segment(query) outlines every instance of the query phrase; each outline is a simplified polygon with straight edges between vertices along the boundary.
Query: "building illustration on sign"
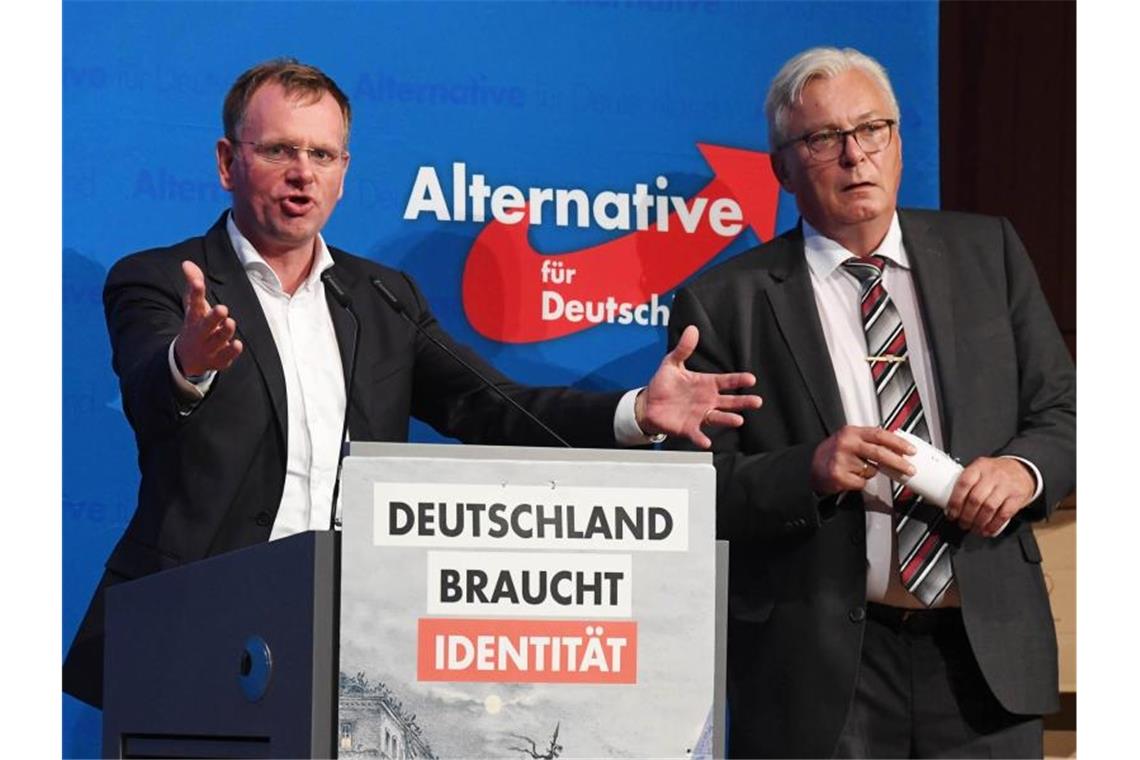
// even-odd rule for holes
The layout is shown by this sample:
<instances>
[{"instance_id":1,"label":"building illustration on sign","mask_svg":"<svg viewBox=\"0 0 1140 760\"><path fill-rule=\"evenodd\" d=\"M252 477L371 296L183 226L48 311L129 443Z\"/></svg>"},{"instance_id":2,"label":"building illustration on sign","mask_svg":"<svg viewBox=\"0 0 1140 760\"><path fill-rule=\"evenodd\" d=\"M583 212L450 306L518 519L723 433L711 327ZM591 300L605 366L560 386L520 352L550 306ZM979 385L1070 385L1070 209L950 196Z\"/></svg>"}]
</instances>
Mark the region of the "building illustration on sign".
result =
<instances>
[{"instance_id":1,"label":"building illustration on sign","mask_svg":"<svg viewBox=\"0 0 1140 760\"><path fill-rule=\"evenodd\" d=\"M407 715L400 700L383 682L372 683L363 672L350 677L340 672L338 757L374 757L395 760L437 760L416 719L416 715Z\"/></svg>"}]
</instances>

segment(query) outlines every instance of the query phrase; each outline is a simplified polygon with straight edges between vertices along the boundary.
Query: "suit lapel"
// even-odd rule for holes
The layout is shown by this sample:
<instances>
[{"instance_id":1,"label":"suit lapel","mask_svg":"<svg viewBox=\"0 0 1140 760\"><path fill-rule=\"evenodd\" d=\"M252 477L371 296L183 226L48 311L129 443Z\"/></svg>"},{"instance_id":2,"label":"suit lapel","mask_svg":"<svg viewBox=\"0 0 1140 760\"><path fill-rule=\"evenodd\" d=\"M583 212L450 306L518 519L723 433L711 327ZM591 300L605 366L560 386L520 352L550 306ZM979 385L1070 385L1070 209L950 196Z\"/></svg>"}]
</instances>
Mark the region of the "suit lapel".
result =
<instances>
[{"instance_id":1,"label":"suit lapel","mask_svg":"<svg viewBox=\"0 0 1140 760\"><path fill-rule=\"evenodd\" d=\"M355 326L347 310L340 305L331 294L330 289L325 287L326 299L338 345L346 387L346 401L348 405L349 437L354 440L365 440L373 437L366 412L362 404L368 384L367 370L372 364L365 358L371 355L372 341L361 340L354 366L352 356ZM347 260L347 254L330 247L330 252L335 263L333 267L329 270L352 299L359 319L368 295L366 282ZM363 286L365 292L353 292Z\"/></svg>"},{"instance_id":2,"label":"suit lapel","mask_svg":"<svg viewBox=\"0 0 1140 760\"><path fill-rule=\"evenodd\" d=\"M331 294L330 289L326 287L325 294L339 349L347 392L351 395L348 385L352 374L352 352L355 326L347 310L339 304ZM335 264L329 271L347 292L351 293L358 280L357 275L341 264L339 251L334 251L330 248Z\"/></svg>"},{"instance_id":3,"label":"suit lapel","mask_svg":"<svg viewBox=\"0 0 1140 760\"><path fill-rule=\"evenodd\" d=\"M955 428L955 413L960 406L954 397L955 389L965 386L957 377L957 368L951 263L943 240L933 232L925 222L900 210L899 219L905 248L912 265L922 313L939 383L938 393L943 432L943 445L947 452L951 450L952 434Z\"/></svg>"},{"instance_id":4,"label":"suit lapel","mask_svg":"<svg viewBox=\"0 0 1140 760\"><path fill-rule=\"evenodd\" d=\"M814 293L805 257L802 235L792 233L781 250L768 255L779 255L782 260L774 262L767 272L772 281L766 292L771 309L817 412L828 434L833 433L846 423L833 368L816 307Z\"/></svg>"},{"instance_id":5,"label":"suit lapel","mask_svg":"<svg viewBox=\"0 0 1140 760\"><path fill-rule=\"evenodd\" d=\"M263 376L272 402L283 439L287 441L287 404L284 374L275 342L256 295L229 239L224 216L207 232L205 248L207 285L213 302L225 304L236 323L238 335Z\"/></svg>"}]
</instances>

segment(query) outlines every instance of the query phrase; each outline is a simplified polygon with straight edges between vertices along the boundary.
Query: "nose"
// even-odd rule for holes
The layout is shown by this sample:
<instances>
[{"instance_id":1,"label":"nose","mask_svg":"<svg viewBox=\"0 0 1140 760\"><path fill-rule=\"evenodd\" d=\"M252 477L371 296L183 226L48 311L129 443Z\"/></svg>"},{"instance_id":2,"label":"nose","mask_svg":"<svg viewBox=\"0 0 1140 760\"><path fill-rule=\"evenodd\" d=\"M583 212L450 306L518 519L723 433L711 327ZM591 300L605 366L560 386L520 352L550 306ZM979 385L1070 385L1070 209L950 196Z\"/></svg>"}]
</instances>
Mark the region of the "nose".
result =
<instances>
[{"instance_id":1,"label":"nose","mask_svg":"<svg viewBox=\"0 0 1140 760\"><path fill-rule=\"evenodd\" d=\"M288 165L286 173L286 180L291 184L299 186L304 186L313 182L315 178L315 171L310 157L304 152L300 152Z\"/></svg>"},{"instance_id":2,"label":"nose","mask_svg":"<svg viewBox=\"0 0 1140 760\"><path fill-rule=\"evenodd\" d=\"M846 165L854 165L866 159L867 155L860 146L855 138L854 132L843 135L843 144L840 156L840 162Z\"/></svg>"}]
</instances>

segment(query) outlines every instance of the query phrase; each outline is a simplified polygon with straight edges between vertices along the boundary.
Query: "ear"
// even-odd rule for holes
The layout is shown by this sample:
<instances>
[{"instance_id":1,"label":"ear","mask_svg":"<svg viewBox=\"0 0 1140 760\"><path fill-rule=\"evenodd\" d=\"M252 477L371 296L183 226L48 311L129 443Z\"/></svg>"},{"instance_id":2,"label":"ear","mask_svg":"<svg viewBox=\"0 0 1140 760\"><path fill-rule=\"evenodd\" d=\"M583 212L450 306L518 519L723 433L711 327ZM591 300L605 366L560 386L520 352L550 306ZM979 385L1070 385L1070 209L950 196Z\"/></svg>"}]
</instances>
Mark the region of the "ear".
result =
<instances>
[{"instance_id":1,"label":"ear","mask_svg":"<svg viewBox=\"0 0 1140 760\"><path fill-rule=\"evenodd\" d=\"M777 151L769 154L769 159L773 172L783 189L788 192L794 194L794 190L791 183L789 173L787 169L785 156L783 151Z\"/></svg>"},{"instance_id":2,"label":"ear","mask_svg":"<svg viewBox=\"0 0 1140 760\"><path fill-rule=\"evenodd\" d=\"M233 144L228 139L223 137L216 142L216 160L220 183L223 188L228 191L233 191L233 163L236 156Z\"/></svg>"}]
</instances>

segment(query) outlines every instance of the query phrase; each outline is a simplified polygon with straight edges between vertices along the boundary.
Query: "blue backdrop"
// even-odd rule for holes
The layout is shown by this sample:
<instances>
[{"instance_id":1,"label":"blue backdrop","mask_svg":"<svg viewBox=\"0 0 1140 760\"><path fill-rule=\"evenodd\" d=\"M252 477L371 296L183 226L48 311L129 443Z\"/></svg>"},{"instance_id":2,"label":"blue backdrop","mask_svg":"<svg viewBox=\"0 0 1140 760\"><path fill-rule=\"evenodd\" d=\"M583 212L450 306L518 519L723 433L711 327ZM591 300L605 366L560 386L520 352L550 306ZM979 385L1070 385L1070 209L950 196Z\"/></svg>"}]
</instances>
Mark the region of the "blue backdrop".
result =
<instances>
[{"instance_id":1,"label":"blue backdrop","mask_svg":"<svg viewBox=\"0 0 1140 760\"><path fill-rule=\"evenodd\" d=\"M664 351L662 326L603 324L551 340L518 344L492 339L474 329L461 301L464 264L484 222L440 220L434 213L403 218L418 171L434 168L450 198L451 164L461 161L493 185L626 192L664 176L669 194L691 199L714 177L697 143L764 152L768 143L761 105L768 82L785 59L812 44L854 46L878 58L891 74L901 107L906 160L902 204L933 207L938 204L937 13L936 3L697 3L673 2L508 3L66 3L64 7L63 114L63 641L68 646L108 553L131 515L137 483L133 437L122 415L102 314L101 287L108 267L123 254L201 234L229 203L214 170L213 145L221 133L221 99L237 74L260 60L287 55L318 65L337 80L353 102L352 156L344 197L324 234L331 243L409 271L421 283L445 328L521 381L599 388L629 387L644 382ZM541 251L574 252L631 234L598 227L558 226L548 221L530 227L530 244ZM63 711L64 755L89 756L99 753L99 713L66 696ZM711 252L714 262L756 243L757 234L748 226ZM781 194L775 223L778 232L795 223L794 203ZM435 433L419 425L416 439L437 440Z\"/></svg>"}]
</instances>

